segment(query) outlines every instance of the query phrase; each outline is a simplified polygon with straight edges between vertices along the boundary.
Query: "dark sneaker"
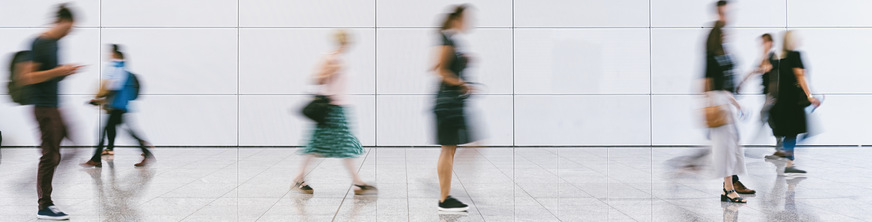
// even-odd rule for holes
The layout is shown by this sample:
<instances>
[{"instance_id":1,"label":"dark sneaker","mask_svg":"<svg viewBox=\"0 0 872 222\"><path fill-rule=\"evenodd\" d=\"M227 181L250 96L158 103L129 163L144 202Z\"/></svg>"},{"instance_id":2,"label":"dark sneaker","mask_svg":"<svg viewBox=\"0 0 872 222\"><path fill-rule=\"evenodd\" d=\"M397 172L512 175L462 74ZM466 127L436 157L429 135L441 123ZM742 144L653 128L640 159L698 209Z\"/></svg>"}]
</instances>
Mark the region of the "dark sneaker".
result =
<instances>
[{"instance_id":1,"label":"dark sneaker","mask_svg":"<svg viewBox=\"0 0 872 222\"><path fill-rule=\"evenodd\" d=\"M52 205L50 206L49 206L44 209L38 211L37 216L38 219L57 220L68 220L70 217L66 214L53 205Z\"/></svg>"},{"instance_id":2,"label":"dark sneaker","mask_svg":"<svg viewBox=\"0 0 872 222\"><path fill-rule=\"evenodd\" d=\"M455 212L464 211L468 210L468 205L465 204L454 198L450 196L448 196L445 200L439 203L438 208L441 211L451 211Z\"/></svg>"},{"instance_id":3,"label":"dark sneaker","mask_svg":"<svg viewBox=\"0 0 872 222\"><path fill-rule=\"evenodd\" d=\"M291 189L301 193L312 194L314 193L314 190L307 184L303 181L299 181L301 182L296 182L291 188Z\"/></svg>"},{"instance_id":4,"label":"dark sneaker","mask_svg":"<svg viewBox=\"0 0 872 222\"><path fill-rule=\"evenodd\" d=\"M355 196L356 195L378 194L378 190L376 187L369 185L358 185L354 184L354 188L355 187L359 189L354 189Z\"/></svg>"},{"instance_id":5,"label":"dark sneaker","mask_svg":"<svg viewBox=\"0 0 872 222\"><path fill-rule=\"evenodd\" d=\"M90 161L88 161L84 163L80 164L80 166L88 168L97 167L102 167L102 162L89 160Z\"/></svg>"},{"instance_id":6,"label":"dark sneaker","mask_svg":"<svg viewBox=\"0 0 872 222\"><path fill-rule=\"evenodd\" d=\"M793 176L802 175L806 174L806 171L798 169L795 167L786 167L784 171L784 174L787 176Z\"/></svg>"}]
</instances>

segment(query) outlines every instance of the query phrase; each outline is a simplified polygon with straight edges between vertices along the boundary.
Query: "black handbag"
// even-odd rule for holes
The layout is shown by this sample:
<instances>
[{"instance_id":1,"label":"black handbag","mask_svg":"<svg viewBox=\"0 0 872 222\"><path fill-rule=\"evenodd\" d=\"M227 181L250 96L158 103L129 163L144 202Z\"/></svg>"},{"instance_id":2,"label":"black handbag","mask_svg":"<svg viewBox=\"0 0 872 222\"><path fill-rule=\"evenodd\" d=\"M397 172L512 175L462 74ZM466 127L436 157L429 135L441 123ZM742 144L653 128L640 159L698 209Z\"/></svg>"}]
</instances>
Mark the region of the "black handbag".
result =
<instances>
[{"instance_id":1,"label":"black handbag","mask_svg":"<svg viewBox=\"0 0 872 222\"><path fill-rule=\"evenodd\" d=\"M326 119L326 118L329 113L329 109L331 100L328 96L320 95L315 95L312 100L312 101L307 104L302 110L303 115L312 120L318 123L323 123Z\"/></svg>"}]
</instances>

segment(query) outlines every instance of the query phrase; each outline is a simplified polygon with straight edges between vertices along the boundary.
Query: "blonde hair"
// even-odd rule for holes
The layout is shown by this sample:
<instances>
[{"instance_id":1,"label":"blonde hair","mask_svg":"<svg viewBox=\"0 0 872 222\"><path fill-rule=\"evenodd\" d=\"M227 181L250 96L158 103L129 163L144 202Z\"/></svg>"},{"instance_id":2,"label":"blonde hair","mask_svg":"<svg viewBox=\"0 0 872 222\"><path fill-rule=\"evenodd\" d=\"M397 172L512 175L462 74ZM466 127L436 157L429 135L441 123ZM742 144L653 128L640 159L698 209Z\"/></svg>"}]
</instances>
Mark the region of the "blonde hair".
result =
<instances>
[{"instance_id":1,"label":"blonde hair","mask_svg":"<svg viewBox=\"0 0 872 222\"><path fill-rule=\"evenodd\" d=\"M782 43L782 48L781 57L782 59L787 57L788 53L788 52L793 51L795 50L796 44L796 39L794 35L794 31L790 30L784 32L784 39Z\"/></svg>"},{"instance_id":2,"label":"blonde hair","mask_svg":"<svg viewBox=\"0 0 872 222\"><path fill-rule=\"evenodd\" d=\"M340 45L347 45L349 42L350 38L350 34L345 30L343 29L339 29L335 31L333 36L336 43Z\"/></svg>"}]
</instances>

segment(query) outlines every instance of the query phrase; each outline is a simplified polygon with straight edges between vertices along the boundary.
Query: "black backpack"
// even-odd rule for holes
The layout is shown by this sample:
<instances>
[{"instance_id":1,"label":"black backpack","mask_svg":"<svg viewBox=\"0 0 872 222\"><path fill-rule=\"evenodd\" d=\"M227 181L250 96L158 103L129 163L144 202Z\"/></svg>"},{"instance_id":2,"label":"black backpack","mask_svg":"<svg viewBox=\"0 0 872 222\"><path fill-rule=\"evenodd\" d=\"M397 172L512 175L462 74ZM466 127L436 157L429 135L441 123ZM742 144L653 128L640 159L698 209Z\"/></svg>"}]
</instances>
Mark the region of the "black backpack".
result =
<instances>
[{"instance_id":1,"label":"black backpack","mask_svg":"<svg viewBox=\"0 0 872 222\"><path fill-rule=\"evenodd\" d=\"M10 63L9 70L9 81L7 85L8 94L14 102L23 105L28 105L26 99L27 93L26 95L27 86L22 86L17 83L17 74L14 66L18 63L27 61L30 56L31 51L19 51L14 54Z\"/></svg>"}]
</instances>

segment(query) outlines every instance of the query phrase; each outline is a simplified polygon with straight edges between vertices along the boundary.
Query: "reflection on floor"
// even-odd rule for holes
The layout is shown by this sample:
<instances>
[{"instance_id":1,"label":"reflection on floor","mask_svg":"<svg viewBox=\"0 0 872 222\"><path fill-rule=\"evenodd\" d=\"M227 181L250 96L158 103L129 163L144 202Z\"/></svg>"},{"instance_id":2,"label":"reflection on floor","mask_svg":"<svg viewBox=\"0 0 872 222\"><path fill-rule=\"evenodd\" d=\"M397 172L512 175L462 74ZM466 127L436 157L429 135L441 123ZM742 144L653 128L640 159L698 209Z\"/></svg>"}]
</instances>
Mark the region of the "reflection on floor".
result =
<instances>
[{"instance_id":1,"label":"reflection on floor","mask_svg":"<svg viewBox=\"0 0 872 222\"><path fill-rule=\"evenodd\" d=\"M438 192L435 164L439 151L434 148L371 148L359 159L361 177L379 187L380 194L372 196L355 196L350 190L350 179L338 159L317 160L306 181L317 191L312 195L289 192L289 186L301 158L293 148L161 148L154 150L159 162L148 168L134 168L133 164L141 158L137 149L119 148L113 158L105 158L103 168L84 169L76 165L87 158L89 149L68 149L55 179L54 202L76 221L504 221L848 221L872 221L872 176L871 148L799 148L797 154L799 167L809 171L807 178L786 178L776 173L783 169L784 161L767 161L762 158L771 148L746 148L748 174L741 177L745 184L759 192L755 195L745 195L749 204L727 204L719 201L721 180L707 175L705 171L693 172L673 169L669 163L672 158L693 153L692 148L494 148L462 149L457 153L452 195L471 206L466 214L439 214L436 209ZM36 209L35 175L39 152L30 148L6 148L3 152L0 168L0 217L2 221L34 221Z\"/></svg>"}]
</instances>

